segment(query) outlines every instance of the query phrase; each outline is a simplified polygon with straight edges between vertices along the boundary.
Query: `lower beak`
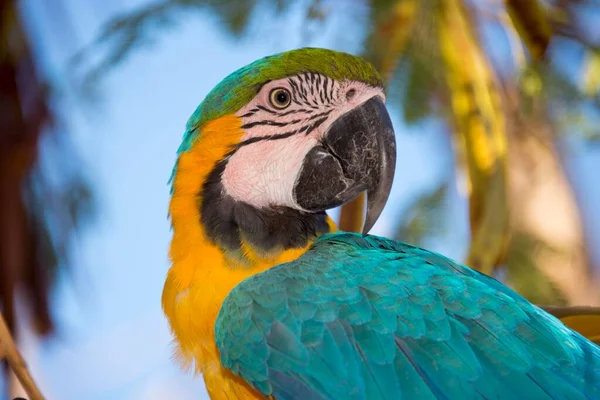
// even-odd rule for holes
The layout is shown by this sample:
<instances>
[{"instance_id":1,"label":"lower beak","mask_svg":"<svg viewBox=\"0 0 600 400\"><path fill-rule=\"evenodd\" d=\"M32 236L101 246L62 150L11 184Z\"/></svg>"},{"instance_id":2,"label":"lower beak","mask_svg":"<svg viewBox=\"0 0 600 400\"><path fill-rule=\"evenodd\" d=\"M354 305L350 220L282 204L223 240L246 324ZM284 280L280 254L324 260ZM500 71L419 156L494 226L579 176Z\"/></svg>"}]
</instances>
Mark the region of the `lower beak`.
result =
<instances>
[{"instance_id":1,"label":"lower beak","mask_svg":"<svg viewBox=\"0 0 600 400\"><path fill-rule=\"evenodd\" d=\"M374 97L338 118L330 127L323 137L321 145L315 147L307 154L294 188L294 197L299 206L308 211L321 211L339 206L352 200L365 190L367 194L367 210L363 233L368 233L379 217L387 201L394 177L396 156L395 136L389 115L382 100L378 97Z\"/></svg>"}]
</instances>

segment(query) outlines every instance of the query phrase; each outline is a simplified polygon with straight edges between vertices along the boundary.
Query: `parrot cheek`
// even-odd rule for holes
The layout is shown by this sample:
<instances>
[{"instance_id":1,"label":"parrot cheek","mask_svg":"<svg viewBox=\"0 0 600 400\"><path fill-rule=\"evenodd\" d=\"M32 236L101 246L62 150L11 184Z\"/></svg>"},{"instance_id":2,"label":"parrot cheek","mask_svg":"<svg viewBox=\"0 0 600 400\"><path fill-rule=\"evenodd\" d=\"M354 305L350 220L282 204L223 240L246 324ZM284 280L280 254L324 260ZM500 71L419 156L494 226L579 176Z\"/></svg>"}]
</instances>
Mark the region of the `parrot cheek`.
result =
<instances>
[{"instance_id":1,"label":"parrot cheek","mask_svg":"<svg viewBox=\"0 0 600 400\"><path fill-rule=\"evenodd\" d=\"M228 161L221 178L225 192L237 201L241 201L258 208L277 206L285 206L297 209L299 208L292 195L295 178L302 165L302 161L311 148L315 146L316 140L302 135L284 140L265 140L239 149Z\"/></svg>"}]
</instances>

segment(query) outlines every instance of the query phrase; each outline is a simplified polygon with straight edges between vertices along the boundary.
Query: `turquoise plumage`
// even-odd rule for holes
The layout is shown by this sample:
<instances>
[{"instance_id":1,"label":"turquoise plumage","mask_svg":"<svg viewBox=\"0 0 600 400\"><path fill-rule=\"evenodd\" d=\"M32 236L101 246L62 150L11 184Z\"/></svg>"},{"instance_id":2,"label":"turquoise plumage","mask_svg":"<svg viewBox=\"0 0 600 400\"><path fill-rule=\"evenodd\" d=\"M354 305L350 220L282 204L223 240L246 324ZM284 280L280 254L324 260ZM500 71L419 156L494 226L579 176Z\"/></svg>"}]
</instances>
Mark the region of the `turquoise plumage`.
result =
<instances>
[{"instance_id":1,"label":"turquoise plumage","mask_svg":"<svg viewBox=\"0 0 600 400\"><path fill-rule=\"evenodd\" d=\"M295 261L280 265L245 280L229 294L219 313L215 329L216 338L223 365L239 375L265 395L272 395L277 399L517 399L600 399L600 349L590 342L494 279L458 264L440 255L409 245L379 237L348 233L333 233L318 238L310 250Z\"/></svg>"}]
</instances>

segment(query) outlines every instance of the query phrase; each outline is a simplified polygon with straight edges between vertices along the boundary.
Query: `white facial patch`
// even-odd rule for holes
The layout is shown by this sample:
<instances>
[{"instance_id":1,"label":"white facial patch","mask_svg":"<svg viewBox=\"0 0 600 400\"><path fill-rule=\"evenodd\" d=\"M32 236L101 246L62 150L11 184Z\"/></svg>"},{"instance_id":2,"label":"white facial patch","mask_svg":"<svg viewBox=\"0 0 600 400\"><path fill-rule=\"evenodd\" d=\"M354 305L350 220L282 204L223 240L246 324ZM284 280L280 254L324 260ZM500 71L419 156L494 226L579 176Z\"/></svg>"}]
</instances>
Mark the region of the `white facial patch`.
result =
<instances>
[{"instance_id":1,"label":"white facial patch","mask_svg":"<svg viewBox=\"0 0 600 400\"><path fill-rule=\"evenodd\" d=\"M266 83L251 102L238 111L236 115L242 118L245 134L239 147L229 159L222 176L222 182L226 193L238 201L243 201L256 207L283 206L301 209L293 198L293 188L306 155L313 147L317 146L331 124L342 115L375 96L385 99L382 89L369 86L361 82L347 81L338 82L322 75L306 73ZM289 94L289 104L283 108L281 103L274 102L273 94L283 92Z\"/></svg>"},{"instance_id":2,"label":"white facial patch","mask_svg":"<svg viewBox=\"0 0 600 400\"><path fill-rule=\"evenodd\" d=\"M299 208L293 199L293 188L296 176L302 165L303 160L306 155L317 143L315 139L300 134L283 140L266 140L242 147L230 159L222 175L222 181L226 192L236 200L243 201L256 207L266 207L272 205L278 205Z\"/></svg>"}]
</instances>

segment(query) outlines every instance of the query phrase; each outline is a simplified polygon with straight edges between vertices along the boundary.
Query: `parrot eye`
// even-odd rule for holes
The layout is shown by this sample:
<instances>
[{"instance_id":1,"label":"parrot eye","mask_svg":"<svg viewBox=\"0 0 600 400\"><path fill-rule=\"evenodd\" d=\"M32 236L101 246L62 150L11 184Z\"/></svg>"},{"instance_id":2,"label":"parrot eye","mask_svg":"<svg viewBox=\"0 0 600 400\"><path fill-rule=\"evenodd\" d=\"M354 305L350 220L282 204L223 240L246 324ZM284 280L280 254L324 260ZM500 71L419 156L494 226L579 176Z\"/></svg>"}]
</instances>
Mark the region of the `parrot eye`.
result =
<instances>
[{"instance_id":1,"label":"parrot eye","mask_svg":"<svg viewBox=\"0 0 600 400\"><path fill-rule=\"evenodd\" d=\"M274 88L270 93L270 102L272 106L278 109L283 109L289 106L291 102L291 96L290 92L286 89L282 88Z\"/></svg>"}]
</instances>

